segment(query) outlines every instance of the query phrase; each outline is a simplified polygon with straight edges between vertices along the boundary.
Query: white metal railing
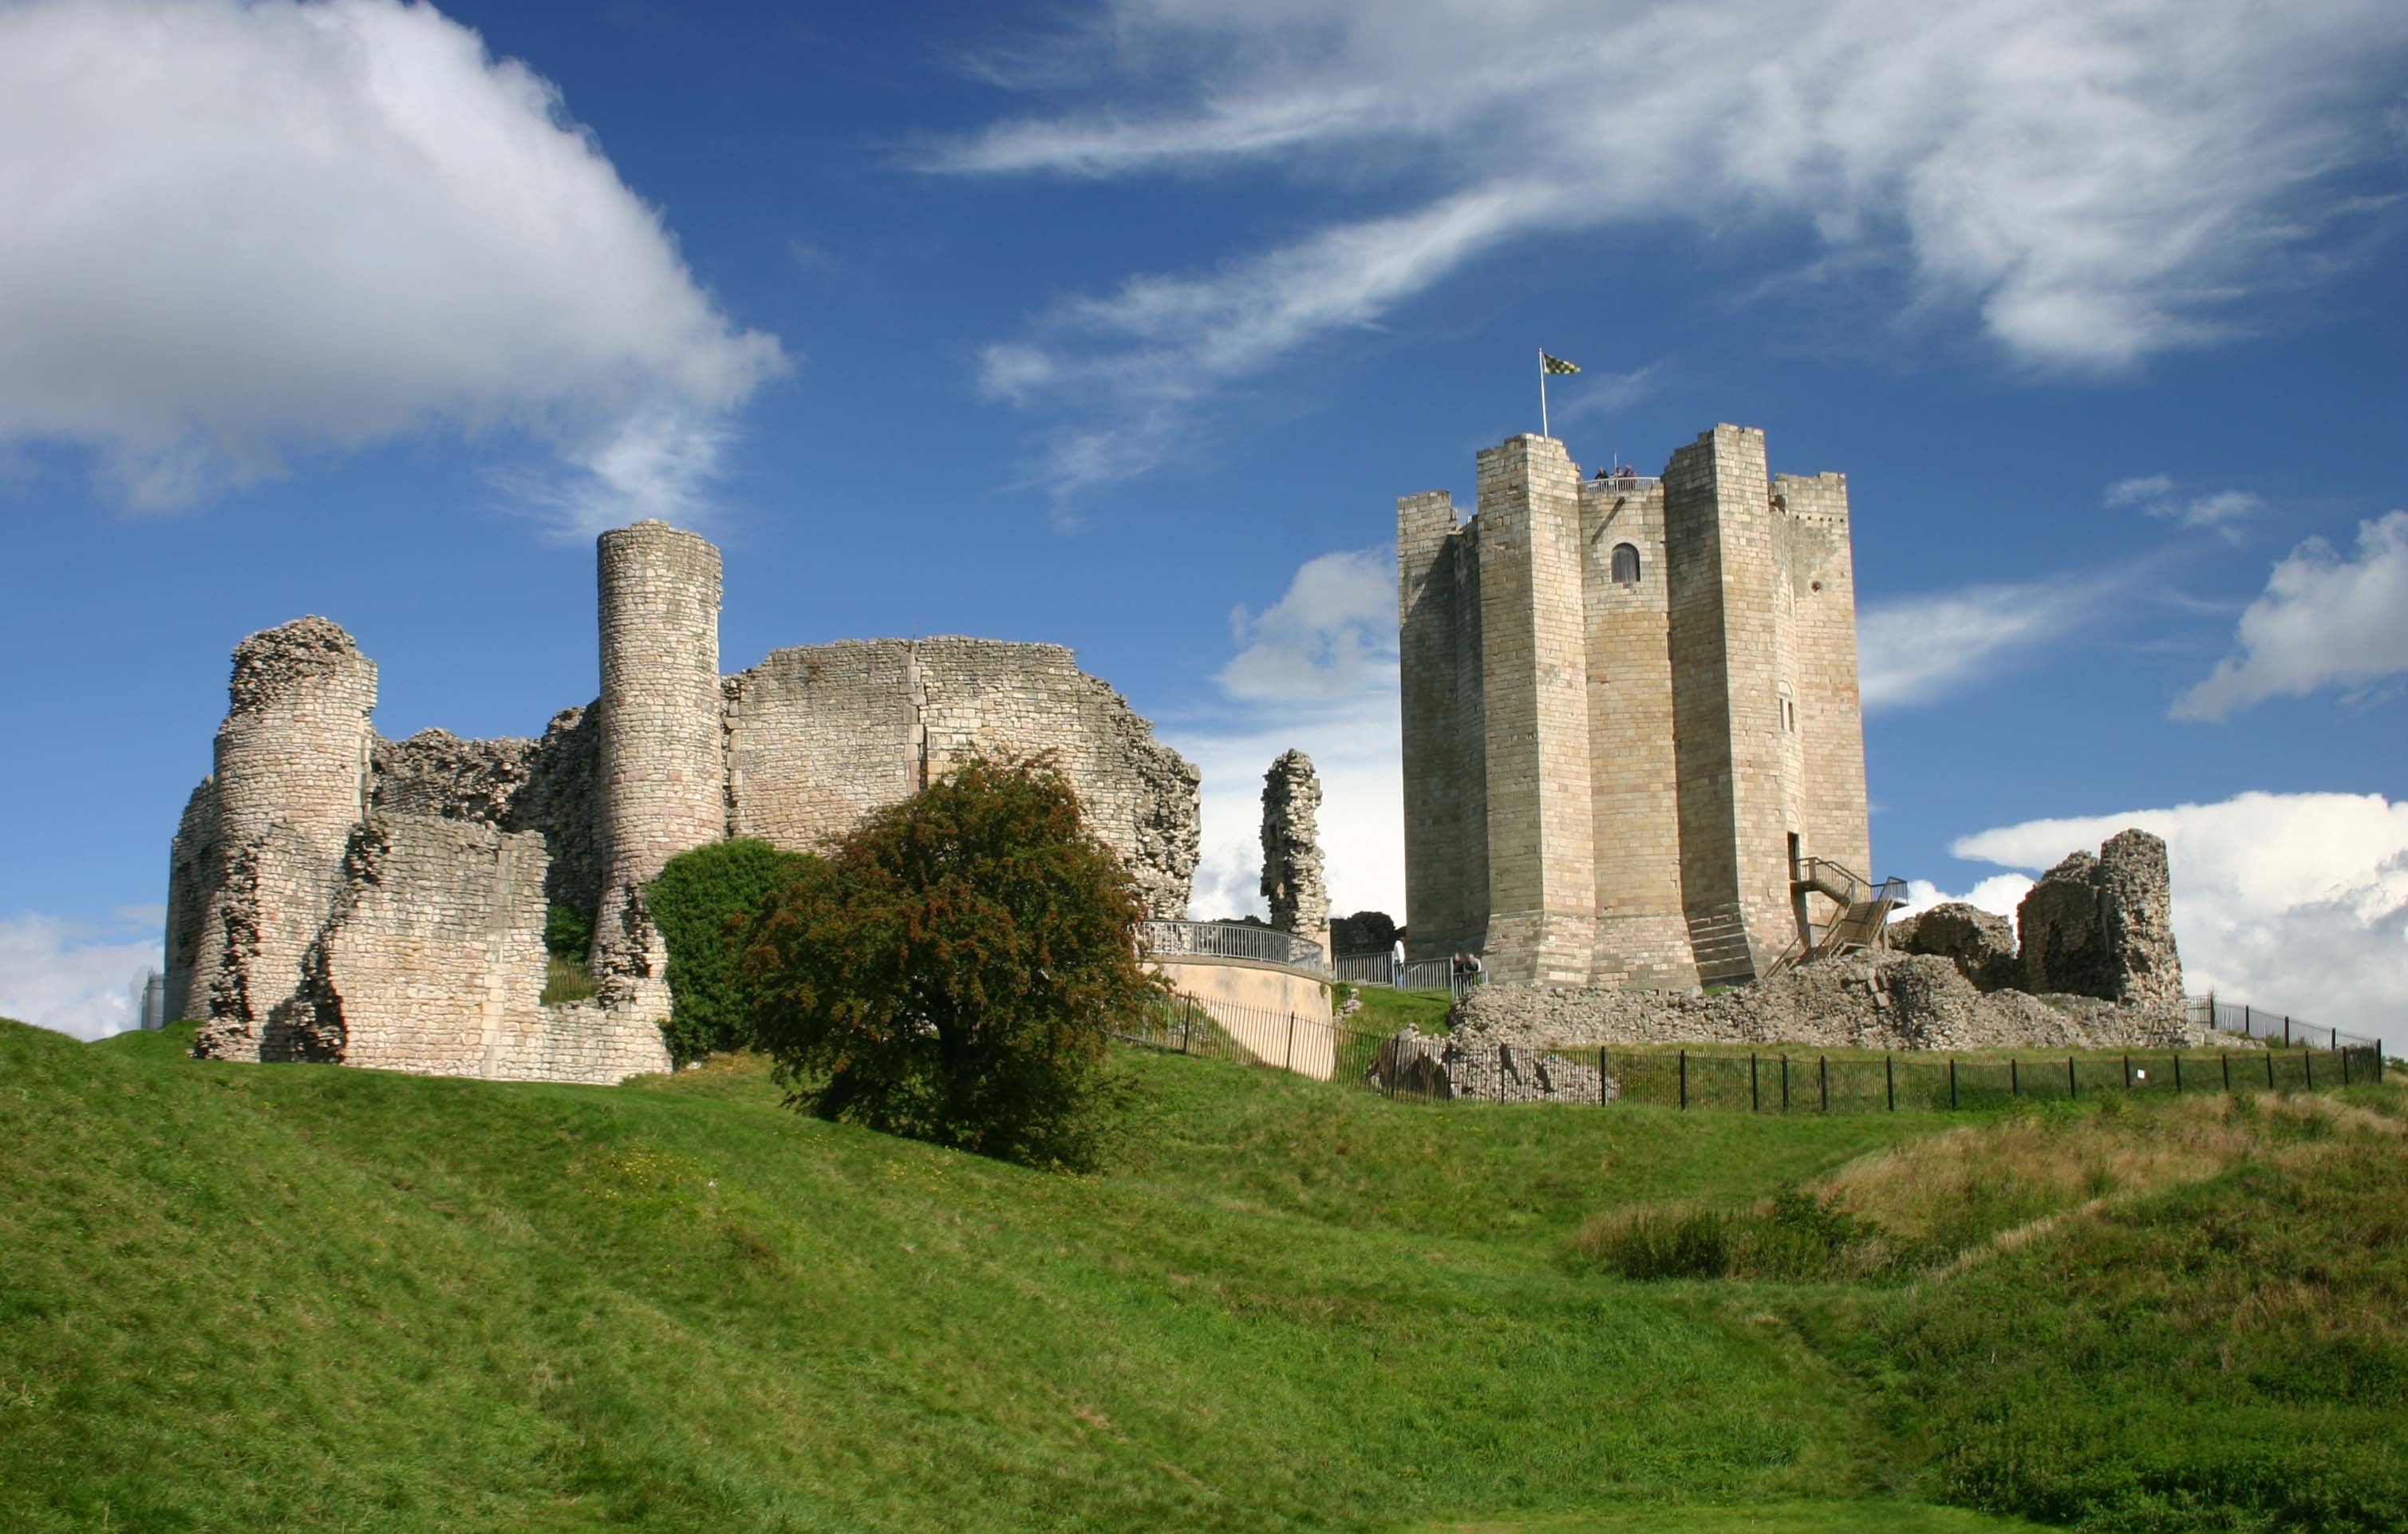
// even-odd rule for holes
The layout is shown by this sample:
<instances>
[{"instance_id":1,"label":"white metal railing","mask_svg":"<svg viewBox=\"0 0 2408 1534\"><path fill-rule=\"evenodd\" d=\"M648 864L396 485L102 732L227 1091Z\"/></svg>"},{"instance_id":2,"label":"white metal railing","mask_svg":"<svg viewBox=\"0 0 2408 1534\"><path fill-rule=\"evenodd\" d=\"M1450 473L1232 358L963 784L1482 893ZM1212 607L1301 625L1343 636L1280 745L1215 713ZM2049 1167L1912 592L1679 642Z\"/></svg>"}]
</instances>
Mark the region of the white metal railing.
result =
<instances>
[{"instance_id":1,"label":"white metal railing","mask_svg":"<svg viewBox=\"0 0 2408 1534\"><path fill-rule=\"evenodd\" d=\"M1161 959L1187 956L1246 959L1327 973L1328 964L1322 946L1313 940L1269 927L1234 922L1147 921L1139 925L1139 943L1147 956Z\"/></svg>"}]
</instances>

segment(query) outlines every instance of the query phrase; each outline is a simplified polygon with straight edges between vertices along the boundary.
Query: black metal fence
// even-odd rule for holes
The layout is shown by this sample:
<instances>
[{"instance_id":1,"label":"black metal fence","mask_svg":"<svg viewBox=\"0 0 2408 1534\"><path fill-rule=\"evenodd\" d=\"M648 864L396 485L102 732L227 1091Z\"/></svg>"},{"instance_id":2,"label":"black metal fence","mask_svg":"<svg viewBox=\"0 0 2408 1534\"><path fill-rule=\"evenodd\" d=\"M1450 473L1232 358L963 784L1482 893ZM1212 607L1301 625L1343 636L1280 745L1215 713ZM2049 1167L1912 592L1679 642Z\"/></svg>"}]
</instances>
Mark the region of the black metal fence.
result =
<instances>
[{"instance_id":1,"label":"black metal fence","mask_svg":"<svg viewBox=\"0 0 2408 1534\"><path fill-rule=\"evenodd\" d=\"M2322 1090L2382 1080L2385 1066L2379 1049L2344 1035L2337 1048L2204 1048L2040 1054L1841 1054L1651 1046L1547 1050L1468 1044L1441 1036L1411 1036L1406 1041L1306 1015L1181 997L1161 1006L1115 1037L1138 1047L1270 1068L1414 1100L1548 1100L1596 1105L1608 1099L1593 1073L1601 1062L1615 1099L1690 1111L1812 1113L1997 1109L2026 1101L2078 1100L2114 1092L2145 1097L2227 1092ZM1550 1073L1548 1062L1584 1068ZM1555 1087L1555 1079L1583 1083L1567 1091Z\"/></svg>"}]
</instances>

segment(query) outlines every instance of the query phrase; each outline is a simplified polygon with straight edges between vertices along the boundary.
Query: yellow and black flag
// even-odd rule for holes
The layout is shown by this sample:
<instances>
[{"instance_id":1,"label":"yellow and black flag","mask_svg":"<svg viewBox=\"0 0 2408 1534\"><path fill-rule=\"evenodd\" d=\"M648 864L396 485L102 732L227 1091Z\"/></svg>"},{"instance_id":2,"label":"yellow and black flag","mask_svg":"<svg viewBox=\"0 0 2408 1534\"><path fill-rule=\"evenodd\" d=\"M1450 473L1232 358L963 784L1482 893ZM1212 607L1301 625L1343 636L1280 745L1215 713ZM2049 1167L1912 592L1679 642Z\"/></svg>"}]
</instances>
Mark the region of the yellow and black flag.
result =
<instances>
[{"instance_id":1,"label":"yellow and black flag","mask_svg":"<svg viewBox=\"0 0 2408 1534\"><path fill-rule=\"evenodd\" d=\"M1541 351L1542 369L1546 374L1564 375L1579 374L1582 370L1577 364L1549 354Z\"/></svg>"}]
</instances>

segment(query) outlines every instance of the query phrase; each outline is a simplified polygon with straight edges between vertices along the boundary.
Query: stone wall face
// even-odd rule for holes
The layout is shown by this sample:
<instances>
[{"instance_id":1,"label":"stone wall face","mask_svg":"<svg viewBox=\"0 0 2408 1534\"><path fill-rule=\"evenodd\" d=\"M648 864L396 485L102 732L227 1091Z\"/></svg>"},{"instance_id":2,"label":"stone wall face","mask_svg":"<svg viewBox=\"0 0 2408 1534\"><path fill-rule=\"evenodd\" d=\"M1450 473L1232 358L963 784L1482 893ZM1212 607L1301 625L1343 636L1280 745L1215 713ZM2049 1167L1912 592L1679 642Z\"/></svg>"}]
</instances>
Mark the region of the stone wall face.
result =
<instances>
[{"instance_id":1,"label":"stone wall face","mask_svg":"<svg viewBox=\"0 0 2408 1534\"><path fill-rule=\"evenodd\" d=\"M352 839L342 899L312 949L307 982L294 1001L288 1057L331 1059L368 1068L483 1078L614 1082L633 1074L670 1068L656 1021L631 1011L608 1011L596 1004L544 1008L545 857L542 838L468 820L395 814L363 823Z\"/></svg>"},{"instance_id":2,"label":"stone wall face","mask_svg":"<svg viewBox=\"0 0 2408 1534\"><path fill-rule=\"evenodd\" d=\"M1485 941L1488 914L1485 726L1477 523L1458 527L1452 495L1442 491L1400 497L1398 504L1401 721L1410 957L1426 959L1480 948Z\"/></svg>"},{"instance_id":3,"label":"stone wall face","mask_svg":"<svg viewBox=\"0 0 2408 1534\"><path fill-rule=\"evenodd\" d=\"M1495 956L1489 968L1501 979L1582 984L1587 977L1595 942L1596 873L1588 774L1589 740L1578 474L1557 440L1526 434L1479 456L1480 585L1484 653L1487 670L1484 705L1489 919L1483 951Z\"/></svg>"},{"instance_id":4,"label":"stone wall face","mask_svg":"<svg viewBox=\"0 0 2408 1534\"><path fill-rule=\"evenodd\" d=\"M1415 958L1445 953L1475 933L1497 979L1666 989L1749 980L1799 937L1801 921L1829 919L1828 900L1792 891L1797 859L1820 854L1870 876L1846 483L1839 475L1768 477L1762 432L1723 424L1675 453L1659 485L1582 480L1559 442L1524 436L1481 454L1481 512L1461 530L1442 492L1398 501L1400 681L1404 739L1409 950ZM1615 580L1616 550L1633 557L1637 580Z\"/></svg>"},{"instance_id":5,"label":"stone wall face","mask_svg":"<svg viewBox=\"0 0 2408 1534\"><path fill-rule=\"evenodd\" d=\"M601 678L597 773L604 791L599 831L602 874L594 968L597 978L610 974L625 908L636 891L677 853L722 839L726 827L724 745L718 640L723 570L718 550L699 537L654 520L603 534L597 543Z\"/></svg>"},{"instance_id":6,"label":"stone wall face","mask_svg":"<svg viewBox=\"0 0 2408 1534\"><path fill-rule=\"evenodd\" d=\"M1309 755L1292 749L1279 756L1266 775L1261 828L1263 861L1261 890L1268 903L1271 927L1318 942L1325 955L1331 953L1329 912L1316 822L1323 794Z\"/></svg>"},{"instance_id":7,"label":"stone wall face","mask_svg":"<svg viewBox=\"0 0 2408 1534\"><path fill-rule=\"evenodd\" d=\"M1641 488L1584 479L1582 506L1590 735L1589 773L1596 856L1597 943L1590 984L1684 989L1699 983L1683 911L1678 769L1675 758L1664 500L1661 481ZM1637 581L1615 580L1615 552L1626 545L1636 557Z\"/></svg>"},{"instance_id":8,"label":"stone wall face","mask_svg":"<svg viewBox=\"0 0 2408 1534\"><path fill-rule=\"evenodd\" d=\"M192 951L194 978L187 998L188 1014L203 1020L200 1047L216 1057L257 1059L269 1016L299 985L304 952L335 903L351 827L364 813L377 670L338 625L311 616L247 638L235 651L228 714L216 738L213 782L222 876L207 898Z\"/></svg>"},{"instance_id":9,"label":"stone wall face","mask_svg":"<svg viewBox=\"0 0 2408 1534\"><path fill-rule=\"evenodd\" d=\"M798 850L825 851L873 810L897 801L972 754L1052 757L1078 796L1089 827L1123 858L1153 915L1183 915L1198 853L1198 773L1153 737L1152 727L1106 684L1080 671L1070 652L1058 646L939 638L914 640L850 641L775 652L762 666L727 680L726 709L730 831Z\"/></svg>"},{"instance_id":10,"label":"stone wall face","mask_svg":"<svg viewBox=\"0 0 2408 1534\"><path fill-rule=\"evenodd\" d=\"M2184 1008L2180 963L2171 926L2170 874L2165 842L2145 832L2131 828L2107 840L2097 856L2077 851L2045 874L2017 908L2023 987L2126 1001L2157 1014L2182 1015Z\"/></svg>"}]
</instances>

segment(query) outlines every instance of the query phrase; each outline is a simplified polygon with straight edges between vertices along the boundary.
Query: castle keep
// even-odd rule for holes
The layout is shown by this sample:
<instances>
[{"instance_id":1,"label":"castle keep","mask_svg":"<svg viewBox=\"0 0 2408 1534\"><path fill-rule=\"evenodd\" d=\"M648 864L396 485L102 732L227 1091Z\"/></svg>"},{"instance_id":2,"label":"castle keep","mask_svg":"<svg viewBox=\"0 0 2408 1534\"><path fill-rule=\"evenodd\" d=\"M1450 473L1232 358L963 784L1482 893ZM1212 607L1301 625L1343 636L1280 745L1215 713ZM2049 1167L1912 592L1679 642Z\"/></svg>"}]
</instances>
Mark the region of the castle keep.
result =
<instances>
[{"instance_id":1,"label":"castle keep","mask_svg":"<svg viewBox=\"0 0 2408 1534\"><path fill-rule=\"evenodd\" d=\"M1847 493L1843 475L1769 476L1762 432L1721 424L1675 453L1660 478L1584 479L1558 439L1525 434L1479 453L1477 513L1463 523L1446 491L1404 496L1397 503L1409 945L1413 959L1482 951L1492 979L1575 986L1670 988L1746 982L1836 910L1810 858L1870 874Z\"/></svg>"},{"instance_id":2,"label":"castle keep","mask_svg":"<svg viewBox=\"0 0 2408 1534\"><path fill-rule=\"evenodd\" d=\"M251 637L238 645L212 773L192 793L172 845L165 940L169 1014L200 1022L199 1052L221 1058L323 1060L440 1074L610 1082L669 1064L656 1024L668 1015L665 946L643 904L643 887L674 854L733 835L819 851L971 753L1053 756L1079 796L1090 828L1119 853L1154 916L1182 916L1198 854L1198 773L1063 647L953 638L849 641L773 652L761 666L728 678L719 674L720 552L695 535L652 521L602 535L598 553L601 696L555 716L541 739L464 740L437 729L391 742L372 729L378 670L338 625L312 616ZM595 913L593 999L544 1006L546 912L552 902Z\"/></svg>"}]
</instances>

